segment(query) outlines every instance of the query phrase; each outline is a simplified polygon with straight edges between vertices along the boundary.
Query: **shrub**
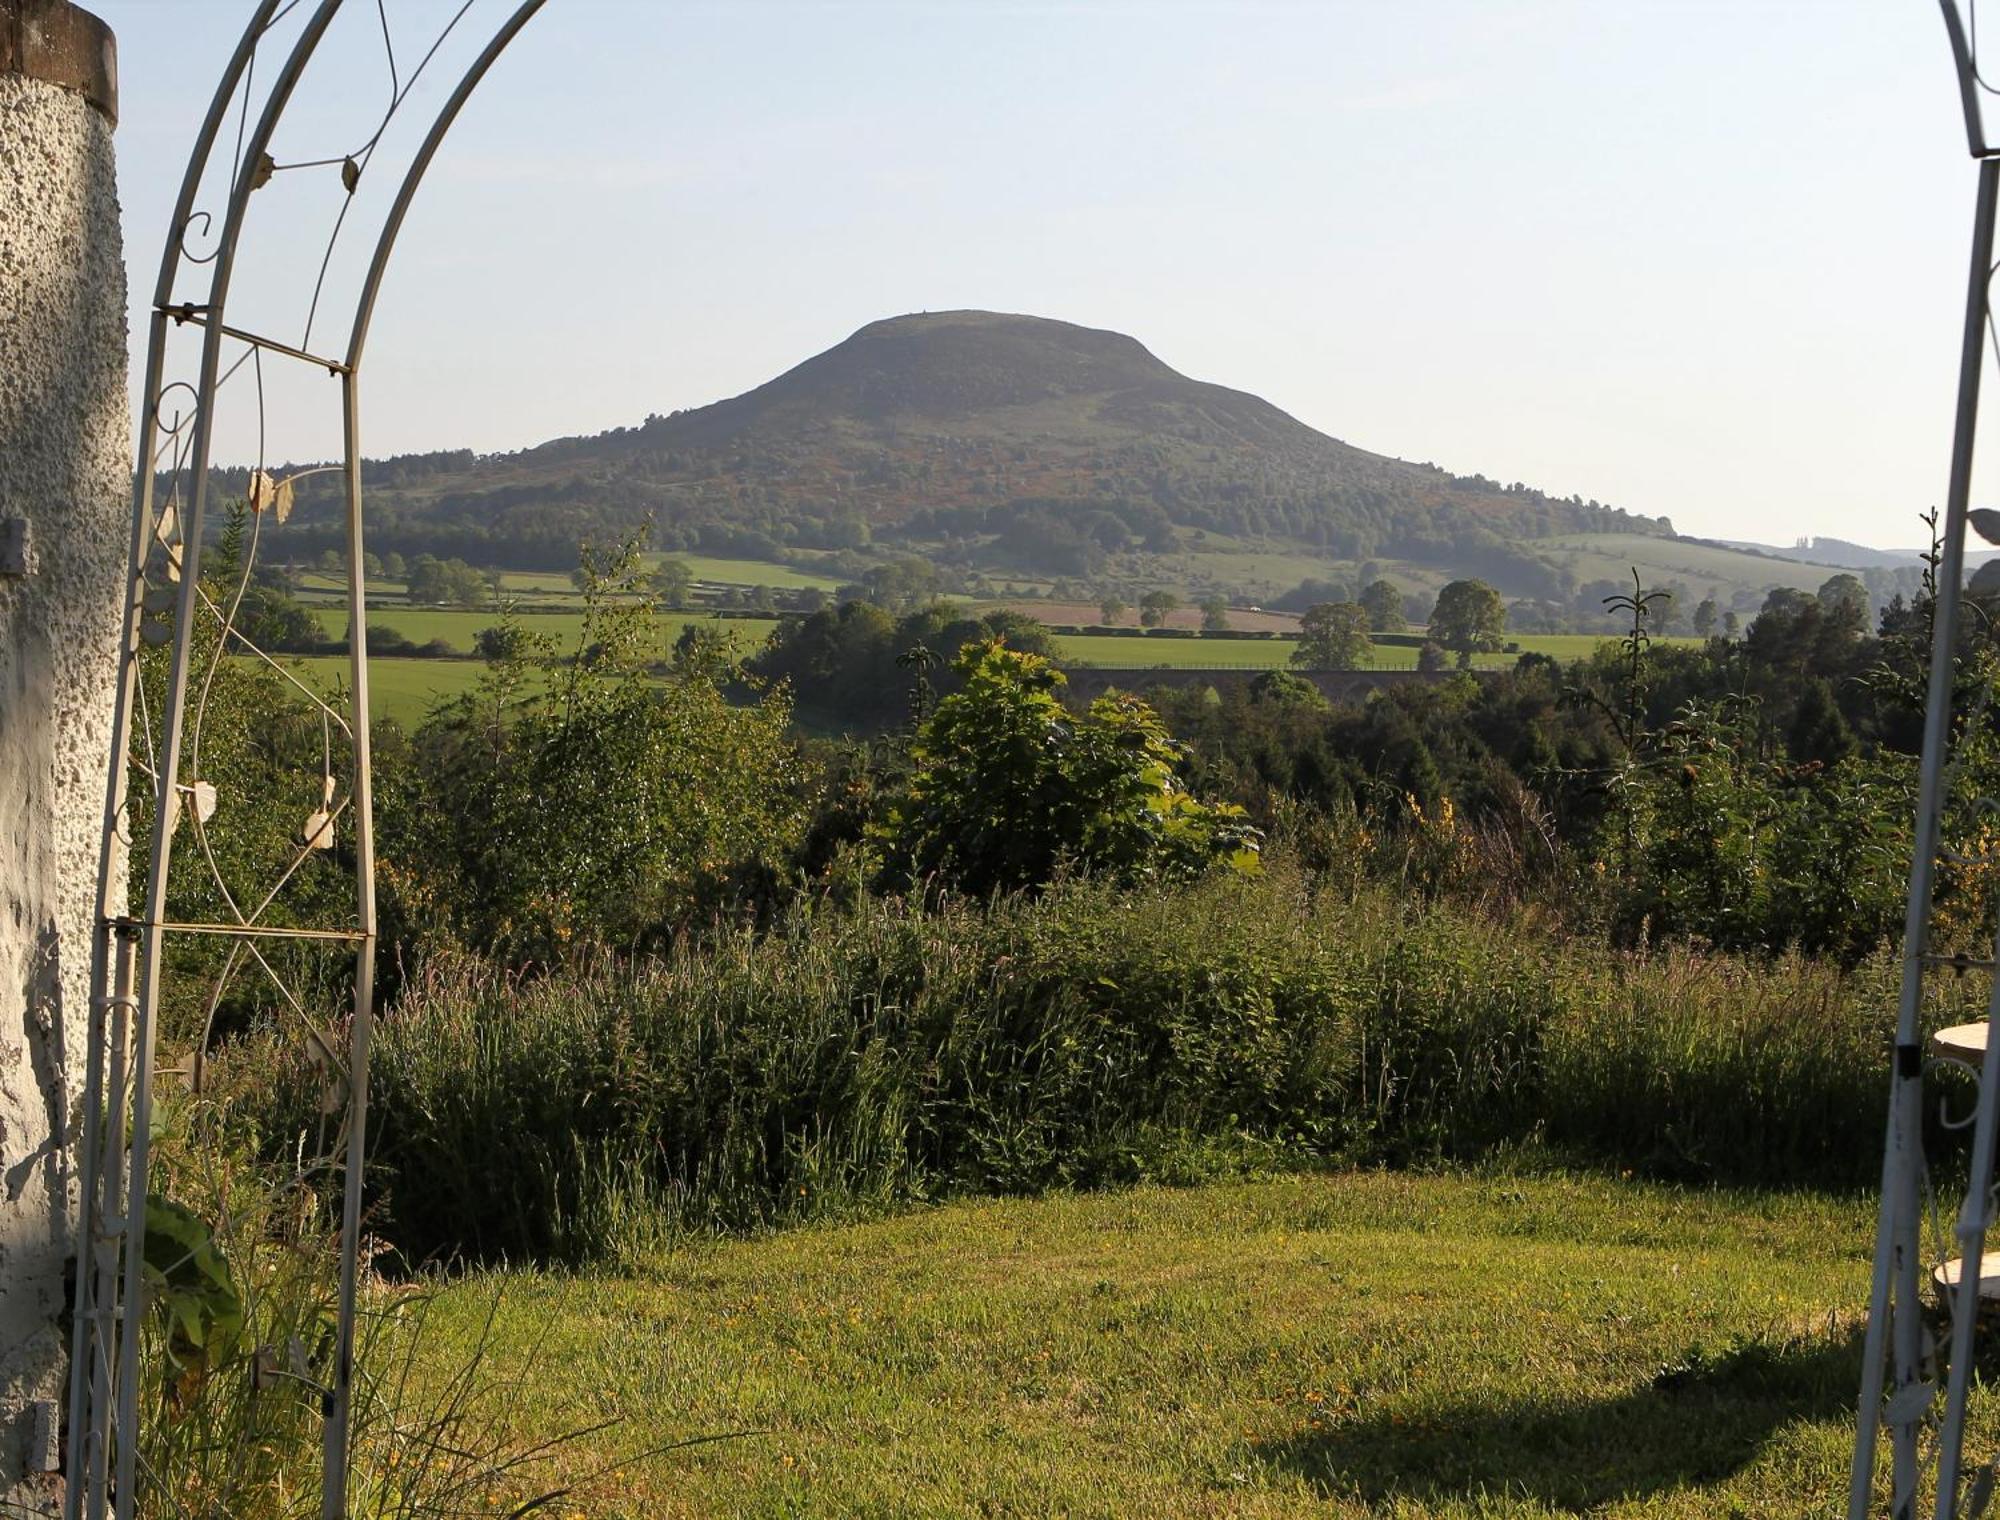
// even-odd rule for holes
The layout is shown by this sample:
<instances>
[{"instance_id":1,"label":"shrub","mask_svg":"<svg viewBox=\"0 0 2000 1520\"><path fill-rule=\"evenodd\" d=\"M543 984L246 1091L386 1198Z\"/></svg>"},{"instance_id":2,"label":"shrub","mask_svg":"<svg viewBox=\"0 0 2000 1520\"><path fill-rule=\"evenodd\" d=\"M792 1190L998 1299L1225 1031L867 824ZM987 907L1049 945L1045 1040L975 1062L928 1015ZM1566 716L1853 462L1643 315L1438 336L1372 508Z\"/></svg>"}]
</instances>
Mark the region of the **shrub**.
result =
<instances>
[{"instance_id":1,"label":"shrub","mask_svg":"<svg viewBox=\"0 0 2000 1520\"><path fill-rule=\"evenodd\" d=\"M805 828L809 777L787 730L791 708L781 692L738 707L722 693L731 672L725 657L682 658L664 684L651 679L645 661L663 642L652 604L631 598L641 571L630 553L587 580L584 646L592 656L563 662L538 649L538 639L509 621L492 644L496 661L478 692L434 714L413 739L413 760L385 775L383 879L396 925L518 961L547 961L580 944L645 945L681 924L733 908L756 909L773 895Z\"/></svg>"},{"instance_id":2,"label":"shrub","mask_svg":"<svg viewBox=\"0 0 2000 1520\"><path fill-rule=\"evenodd\" d=\"M943 700L925 723L911 752L917 768L880 831L905 878L934 879L974 894L1044 886L1067 866L1129 878L1190 876L1216 863L1244 872L1256 869L1259 836L1239 806L1203 803L1188 793L1175 775L1180 753L1150 705L1127 694L1100 696L1081 718L1066 711L1056 694L1067 678L1043 657L1008 649L997 642L964 647L952 666L964 688Z\"/></svg>"}]
</instances>

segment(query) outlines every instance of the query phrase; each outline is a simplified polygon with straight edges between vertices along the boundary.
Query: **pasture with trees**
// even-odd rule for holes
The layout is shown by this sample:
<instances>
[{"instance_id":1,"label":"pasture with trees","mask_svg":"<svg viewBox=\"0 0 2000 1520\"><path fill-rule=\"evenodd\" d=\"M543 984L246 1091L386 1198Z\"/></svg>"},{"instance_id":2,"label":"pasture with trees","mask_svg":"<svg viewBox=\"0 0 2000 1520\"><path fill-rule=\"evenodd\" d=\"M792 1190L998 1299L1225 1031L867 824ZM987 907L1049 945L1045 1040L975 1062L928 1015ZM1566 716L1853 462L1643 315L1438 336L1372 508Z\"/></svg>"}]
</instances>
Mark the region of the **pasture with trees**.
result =
<instances>
[{"instance_id":1,"label":"pasture with trees","mask_svg":"<svg viewBox=\"0 0 2000 1520\"><path fill-rule=\"evenodd\" d=\"M1301 615L1299 642L1290 659L1293 668L1328 671L1357 668L1364 662L1372 647L1367 610L1352 601L1317 604Z\"/></svg>"}]
</instances>

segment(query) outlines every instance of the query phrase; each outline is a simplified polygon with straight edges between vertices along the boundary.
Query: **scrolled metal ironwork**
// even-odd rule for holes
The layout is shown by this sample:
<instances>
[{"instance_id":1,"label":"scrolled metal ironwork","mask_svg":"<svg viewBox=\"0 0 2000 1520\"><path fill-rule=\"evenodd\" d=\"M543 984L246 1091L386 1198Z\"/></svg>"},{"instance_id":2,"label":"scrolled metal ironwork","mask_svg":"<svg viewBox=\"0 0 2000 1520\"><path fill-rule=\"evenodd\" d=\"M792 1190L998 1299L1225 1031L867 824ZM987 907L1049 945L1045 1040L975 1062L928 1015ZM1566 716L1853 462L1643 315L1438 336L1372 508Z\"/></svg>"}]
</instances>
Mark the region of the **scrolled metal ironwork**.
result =
<instances>
[{"instance_id":1,"label":"scrolled metal ironwork","mask_svg":"<svg viewBox=\"0 0 2000 1520\"><path fill-rule=\"evenodd\" d=\"M311 351L331 272L391 123L480 0L462 0L410 69L399 58L387 0L373 5L390 86L347 140L359 148L278 164L270 144L345 0L258 0L213 92L168 222L149 320L120 669L107 785L78 1170L82 1192L64 1512L66 1520L135 1516L146 1471L138 1409L145 1272L137 1241L147 1206L162 985L185 973L168 944L223 944L196 999L192 1079L199 1083L217 1011L245 974L257 980L328 1085L321 1143L299 1157L299 1185L339 1186L341 1267L335 1347L323 1381L322 1517L346 1515L368 1111L367 1075L376 933L361 470L360 363L387 265L415 192L469 96L543 2L527 0L503 11L416 146L376 231L345 342L331 357ZM217 842L230 800L206 777L204 736L219 681L237 658L279 677L299 711L318 719L320 751L303 774L314 802L288 846L265 854L249 880ZM323 472L340 475L350 662L345 689L319 689L258 643L240 619L253 578L299 482ZM295 346L228 323L227 308L253 198L278 174L322 169L339 205L301 298L301 341ZM322 366L339 383L341 462L270 475L264 365L266 355ZM203 566L219 406L247 367L257 448L243 505L248 524L227 577L212 586ZM303 874L335 856L352 874L351 909L336 922L300 921L284 907ZM297 955L351 955L346 1011L323 1008L294 985ZM176 843L192 848L216 916L177 912ZM149 823L146 878L135 909L120 875L138 819ZM185 373L169 362L169 337L186 328L199 334L198 361ZM195 207L202 185L227 182L221 214ZM281 58L260 86L259 57L283 47ZM166 672L141 670L164 654Z\"/></svg>"}]
</instances>

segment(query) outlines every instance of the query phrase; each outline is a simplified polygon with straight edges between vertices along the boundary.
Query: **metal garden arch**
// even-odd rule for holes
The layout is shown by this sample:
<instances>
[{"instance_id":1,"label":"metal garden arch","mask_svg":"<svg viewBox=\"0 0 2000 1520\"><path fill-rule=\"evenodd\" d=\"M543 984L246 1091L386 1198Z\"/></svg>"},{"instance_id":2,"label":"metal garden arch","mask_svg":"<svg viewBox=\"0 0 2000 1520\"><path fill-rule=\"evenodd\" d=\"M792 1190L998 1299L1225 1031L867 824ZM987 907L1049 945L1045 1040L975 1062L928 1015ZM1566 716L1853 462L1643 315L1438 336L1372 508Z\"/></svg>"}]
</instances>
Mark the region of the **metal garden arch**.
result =
<instances>
[{"instance_id":1,"label":"metal garden arch","mask_svg":"<svg viewBox=\"0 0 2000 1520\"><path fill-rule=\"evenodd\" d=\"M298 344L230 324L229 297L254 196L279 173L321 172L345 194L332 239L337 242L389 119L477 0L464 0L407 80L398 73L385 0L375 0L393 84L387 112L358 150L285 165L271 158L273 137L345 0L258 0L203 119L173 211L151 303L121 659L107 787L78 1172L82 1196L68 1417L65 1520L132 1519L139 1489L140 1320L147 1289L138 1237L146 1220L160 997L168 942L189 935L228 944L221 980L243 970L266 975L326 1063L334 1115L323 1165L342 1176L341 1264L336 1346L323 1399L324 1520L346 1517L376 936L363 536L360 379L373 312L404 218L437 150L471 94L545 0L517 0L458 79L415 150L379 225L343 348L319 354L311 343L317 283ZM1988 85L1979 72L1972 0L1941 0L1979 182L1953 453L1944 529L1874 1278L1848 1516L1869 1514L1879 1431L1890 1426L1892 1516L1914 1520L1924 1477L1934 1472L1936 1520L1956 1520L1965 1483L1961 1455L1974 1322L1981 1286L2000 1294L2000 1259L1983 1256L2000 1128L2000 1042L1984 1038L2000 1014L2000 976L1987 1019L1938 1052L1979 1068L1973 1172L1955 1234L1959 1259L1980 1267L1934 1272L1955 1300L1943 1418L1930 1415L1937 1388L1920 1299L1923 1069L1919 1022L1927 975L1966 964L1930 953L1930 898L1953 735L1954 664L1983 346L1988 339L2000 154L1982 124ZM240 897L225 880L204 832L219 800L198 766L207 684L224 649L268 659L234 622L243 586L215 599L200 578L215 418L228 383L248 366L261 391L265 360L322 370L339 383L351 687L332 701L301 686L327 734L319 797L277 878ZM340 923L274 923L269 912L305 861L344 834L352 839L353 911ZM322 1025L272 962L271 947L302 941L353 954L351 1017ZM175 918L168 888L176 835L186 827L226 910L208 921ZM284 517L295 478L275 480L259 461L247 491L256 519ZM142 907L133 915L125 892L124 854L142 817L150 826ZM164 700L150 712L140 668L143 649L171 644ZM191 376L169 375L170 337L191 326L201 337ZM257 90L256 63L288 20L296 29L269 84ZM221 223L196 203L206 178L227 171Z\"/></svg>"},{"instance_id":2,"label":"metal garden arch","mask_svg":"<svg viewBox=\"0 0 2000 1520\"><path fill-rule=\"evenodd\" d=\"M390 106L360 147L331 158L279 165L270 154L274 134L344 0L258 0L203 119L173 211L151 303L127 591L105 808L78 1174L82 1199L68 1411L65 1520L136 1514L139 1477L140 1320L147 1293L140 1239L146 1222L163 955L171 937L206 936L229 944L222 979L247 968L267 974L325 1062L338 1119L323 1165L341 1174L340 1289L331 1376L320 1391L324 1419L322 1515L346 1515L376 936L362 509L360 380L369 329L389 259L417 188L468 97L544 1L519 0L464 70L419 144L381 221L343 348L329 355L311 349L318 284L297 344L230 324L228 304L252 198L280 172L322 172L345 193L327 261L386 126L474 1L462 3L407 79L398 73L385 3L376 0L391 77ZM347 609L351 620L351 685L343 701L298 687L318 710L327 739L319 807L307 817L287 866L246 892L225 879L203 832L219 799L195 765L212 664L226 650L265 657L233 622L250 572L220 600L203 589L200 569L215 417L227 383L249 366L260 400L265 359L324 371L338 381L342 425ZM351 916L337 924L272 923L270 908L309 857L350 834L354 884ZM352 1011L344 1026L317 1027L313 1007L292 991L266 951L299 940L352 951ZM177 833L193 834L226 910L211 921L176 919L167 889ZM134 917L125 890L124 856L139 817L151 819L143 905ZM267 514L283 520L295 479L274 480L260 462L247 491L259 527ZM139 664L144 647L171 642L165 697L157 714L149 713ZM170 335L192 325L202 336L191 379L169 375ZM257 90L257 59L293 13L297 29L267 87ZM226 170L227 196L220 224L195 201L211 171ZM147 783L133 796L127 778L135 768ZM198 254L191 244L214 234L214 247ZM220 146L234 114L235 145ZM336 728L346 764L334 766Z\"/></svg>"}]
</instances>

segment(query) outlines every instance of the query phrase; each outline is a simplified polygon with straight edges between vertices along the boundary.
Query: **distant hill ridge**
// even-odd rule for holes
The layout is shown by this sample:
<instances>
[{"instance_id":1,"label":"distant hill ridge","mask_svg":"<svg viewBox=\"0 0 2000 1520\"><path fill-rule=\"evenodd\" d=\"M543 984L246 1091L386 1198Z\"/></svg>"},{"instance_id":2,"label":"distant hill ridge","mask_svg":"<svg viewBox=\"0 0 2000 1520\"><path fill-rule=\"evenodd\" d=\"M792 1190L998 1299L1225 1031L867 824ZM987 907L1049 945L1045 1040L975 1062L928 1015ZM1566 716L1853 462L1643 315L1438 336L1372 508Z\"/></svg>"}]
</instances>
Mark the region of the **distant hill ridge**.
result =
<instances>
[{"instance_id":1,"label":"distant hill ridge","mask_svg":"<svg viewBox=\"0 0 2000 1520\"><path fill-rule=\"evenodd\" d=\"M1526 540L1582 532L1671 534L1671 525L1588 502L1379 455L1318 432L1256 395L1184 377L1129 335L1034 316L956 310L881 319L746 394L598 435L560 439L507 456L434 455L370 464L370 542L525 567L571 563L579 538L606 539L650 520L661 548L769 556L803 548L917 555L965 573L1085 577L1100 574L1111 557L1182 552L1212 536L1332 560L1400 559L1490 578L1512 593L1561 595L1562 573ZM314 481L311 498L330 514L333 481Z\"/></svg>"}]
</instances>

